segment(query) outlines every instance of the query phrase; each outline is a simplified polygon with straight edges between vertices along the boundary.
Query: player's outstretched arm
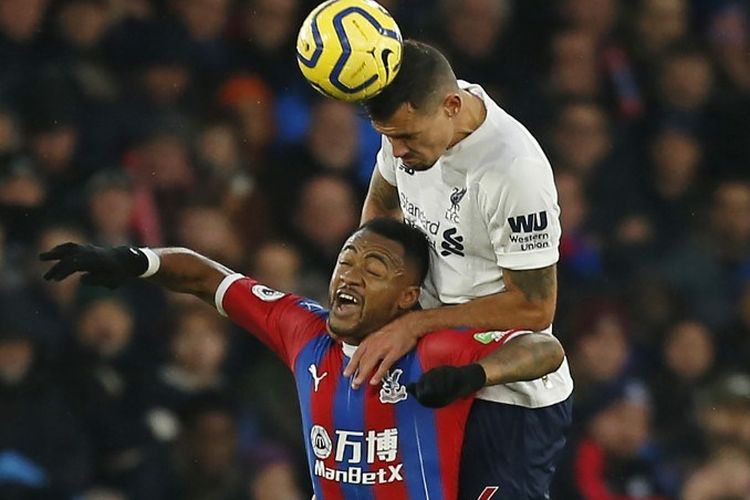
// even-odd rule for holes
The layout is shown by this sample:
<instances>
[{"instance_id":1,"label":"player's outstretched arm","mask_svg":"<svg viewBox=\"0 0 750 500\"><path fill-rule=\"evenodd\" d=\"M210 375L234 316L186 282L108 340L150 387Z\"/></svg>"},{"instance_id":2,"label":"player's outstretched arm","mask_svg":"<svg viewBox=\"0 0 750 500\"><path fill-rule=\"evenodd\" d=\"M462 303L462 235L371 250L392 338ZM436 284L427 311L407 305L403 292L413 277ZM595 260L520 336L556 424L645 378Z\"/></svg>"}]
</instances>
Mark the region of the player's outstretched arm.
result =
<instances>
[{"instance_id":1,"label":"player's outstretched arm","mask_svg":"<svg viewBox=\"0 0 750 500\"><path fill-rule=\"evenodd\" d=\"M408 390L423 405L434 408L442 407L471 394L486 386L538 379L558 369L564 358L564 350L559 341L551 335L542 333L527 333L514 338L475 363L463 366L441 366L424 373L417 382L408 386Z\"/></svg>"},{"instance_id":2,"label":"player's outstretched arm","mask_svg":"<svg viewBox=\"0 0 750 500\"><path fill-rule=\"evenodd\" d=\"M373 173L367 195L364 203L360 222L363 224L372 219L378 217L388 217L401 218L399 199L397 188L386 181L376 168Z\"/></svg>"},{"instance_id":3,"label":"player's outstretched arm","mask_svg":"<svg viewBox=\"0 0 750 500\"><path fill-rule=\"evenodd\" d=\"M345 370L345 376L356 374L351 385L358 387L370 376L370 384L379 384L386 372L394 362L415 346L418 339L430 332L452 328L469 327L486 330L500 330L520 329L535 331L543 330L551 324L555 313L557 292L556 266L520 271L504 270L506 290L495 294L477 298L463 304L410 312L401 316L370 336L361 343Z\"/></svg>"},{"instance_id":4,"label":"player's outstretched arm","mask_svg":"<svg viewBox=\"0 0 750 500\"><path fill-rule=\"evenodd\" d=\"M91 245L82 245L68 242L39 255L40 260L56 262L44 275L45 280L61 281L76 273L81 273L81 282L85 284L115 288L134 278L146 278L173 291L192 294L213 305L215 291L224 277L233 273L227 268L190 250L182 248L142 249L127 246L111 248L104 248Z\"/></svg>"}]
</instances>

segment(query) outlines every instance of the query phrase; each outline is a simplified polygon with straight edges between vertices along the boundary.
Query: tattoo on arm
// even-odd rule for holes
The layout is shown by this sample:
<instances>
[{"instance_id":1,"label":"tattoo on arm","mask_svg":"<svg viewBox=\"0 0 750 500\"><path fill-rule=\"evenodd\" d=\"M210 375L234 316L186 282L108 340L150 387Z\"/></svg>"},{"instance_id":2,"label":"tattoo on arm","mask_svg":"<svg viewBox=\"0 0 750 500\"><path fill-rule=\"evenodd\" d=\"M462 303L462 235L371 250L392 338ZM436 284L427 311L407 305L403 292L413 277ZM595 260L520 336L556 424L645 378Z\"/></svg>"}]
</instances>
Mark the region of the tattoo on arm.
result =
<instances>
[{"instance_id":1,"label":"tattoo on arm","mask_svg":"<svg viewBox=\"0 0 750 500\"><path fill-rule=\"evenodd\" d=\"M514 287L520 290L529 301L545 301L555 297L557 288L556 265L538 269L520 271L504 270L504 273Z\"/></svg>"},{"instance_id":2,"label":"tattoo on arm","mask_svg":"<svg viewBox=\"0 0 750 500\"><path fill-rule=\"evenodd\" d=\"M549 335L532 333L511 340L503 347L495 351L479 362L485 369L488 386L519 381L534 380L555 371L561 365L564 355L564 351L558 340Z\"/></svg>"}]
</instances>

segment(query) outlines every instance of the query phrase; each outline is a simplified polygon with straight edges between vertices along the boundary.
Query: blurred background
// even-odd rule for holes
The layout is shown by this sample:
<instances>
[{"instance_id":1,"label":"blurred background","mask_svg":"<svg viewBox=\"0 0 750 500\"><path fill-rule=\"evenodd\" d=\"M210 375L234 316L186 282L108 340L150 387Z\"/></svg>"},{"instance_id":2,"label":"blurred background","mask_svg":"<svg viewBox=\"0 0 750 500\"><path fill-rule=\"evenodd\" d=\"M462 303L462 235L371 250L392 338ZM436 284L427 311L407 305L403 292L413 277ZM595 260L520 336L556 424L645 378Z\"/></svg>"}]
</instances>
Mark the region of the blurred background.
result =
<instances>
[{"instance_id":1,"label":"blurred background","mask_svg":"<svg viewBox=\"0 0 750 500\"><path fill-rule=\"evenodd\" d=\"M43 283L37 252L68 240L104 245L187 246L275 287L324 300L327 281L339 245L355 226L380 141L358 108L316 96L298 72L293 48L298 26L315 3L308 0L0 0L0 495L1 499L159 500L306 500L310 493L293 382L285 367L248 335L237 331L207 306L142 283L114 292L80 287L75 278L59 284ZM750 498L750 2L743 0L383 0L407 36L432 42L447 52L460 78L480 83L538 137L554 166L562 209L561 284L555 331L566 347L577 385L575 425L553 495L557 499L615 500L636 499L736 500Z\"/></svg>"}]
</instances>

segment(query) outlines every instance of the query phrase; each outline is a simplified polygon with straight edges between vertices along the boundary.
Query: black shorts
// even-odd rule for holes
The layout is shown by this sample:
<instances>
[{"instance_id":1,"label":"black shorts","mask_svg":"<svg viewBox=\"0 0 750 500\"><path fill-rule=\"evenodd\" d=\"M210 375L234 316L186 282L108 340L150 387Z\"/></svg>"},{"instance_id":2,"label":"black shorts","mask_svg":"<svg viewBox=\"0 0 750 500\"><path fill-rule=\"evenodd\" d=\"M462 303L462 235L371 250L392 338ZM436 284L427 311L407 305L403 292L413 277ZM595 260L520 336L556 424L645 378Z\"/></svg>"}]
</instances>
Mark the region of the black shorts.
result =
<instances>
[{"instance_id":1,"label":"black shorts","mask_svg":"<svg viewBox=\"0 0 750 500\"><path fill-rule=\"evenodd\" d=\"M571 423L572 401L571 397L564 401L547 407L534 409L482 400L474 400L466 428L460 468L459 500L545 500L549 498L549 490L556 467L566 443L566 438Z\"/></svg>"}]
</instances>

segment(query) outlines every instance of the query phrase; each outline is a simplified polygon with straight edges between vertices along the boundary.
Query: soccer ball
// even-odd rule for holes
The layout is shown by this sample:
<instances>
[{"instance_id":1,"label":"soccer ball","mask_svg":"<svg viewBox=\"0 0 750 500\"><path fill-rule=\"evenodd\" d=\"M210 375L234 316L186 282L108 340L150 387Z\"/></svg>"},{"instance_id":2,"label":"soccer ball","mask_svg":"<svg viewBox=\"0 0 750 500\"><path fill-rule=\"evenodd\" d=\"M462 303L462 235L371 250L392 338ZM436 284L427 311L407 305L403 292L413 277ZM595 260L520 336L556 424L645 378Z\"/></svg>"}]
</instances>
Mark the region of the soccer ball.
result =
<instances>
[{"instance_id":1,"label":"soccer ball","mask_svg":"<svg viewBox=\"0 0 750 500\"><path fill-rule=\"evenodd\" d=\"M297 41L297 60L303 75L312 86L324 95L348 102L355 102L375 96L396 77L400 66L402 47L402 38L398 25L385 8L372 0L327 0L312 11L302 24Z\"/></svg>"}]
</instances>

